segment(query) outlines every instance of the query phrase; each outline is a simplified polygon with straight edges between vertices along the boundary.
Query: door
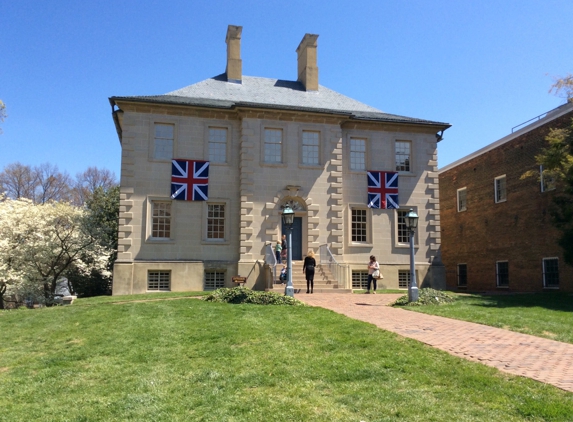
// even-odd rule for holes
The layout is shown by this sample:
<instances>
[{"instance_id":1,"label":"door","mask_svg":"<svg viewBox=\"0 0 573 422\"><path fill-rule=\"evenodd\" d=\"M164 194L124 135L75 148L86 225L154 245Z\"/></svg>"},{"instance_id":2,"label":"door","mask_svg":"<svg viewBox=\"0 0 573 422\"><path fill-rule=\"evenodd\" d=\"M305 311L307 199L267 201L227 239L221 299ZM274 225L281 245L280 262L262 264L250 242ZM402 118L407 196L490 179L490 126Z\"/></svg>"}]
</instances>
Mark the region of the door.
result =
<instances>
[{"instance_id":1,"label":"door","mask_svg":"<svg viewBox=\"0 0 573 422\"><path fill-rule=\"evenodd\" d=\"M303 255L302 250L302 217L294 217L294 221L292 231L292 260L302 260ZM287 235L288 240L288 231L283 223L282 229L282 233Z\"/></svg>"}]
</instances>

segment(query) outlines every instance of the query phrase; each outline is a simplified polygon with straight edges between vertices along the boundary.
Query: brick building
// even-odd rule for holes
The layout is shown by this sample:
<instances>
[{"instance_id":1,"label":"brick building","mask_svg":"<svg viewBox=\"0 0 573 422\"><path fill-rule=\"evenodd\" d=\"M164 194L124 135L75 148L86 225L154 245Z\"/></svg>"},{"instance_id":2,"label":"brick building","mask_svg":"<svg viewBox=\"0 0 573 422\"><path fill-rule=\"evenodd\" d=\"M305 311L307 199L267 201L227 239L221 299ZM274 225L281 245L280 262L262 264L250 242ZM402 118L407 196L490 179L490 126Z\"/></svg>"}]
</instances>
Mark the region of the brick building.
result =
<instances>
[{"instance_id":1,"label":"brick building","mask_svg":"<svg viewBox=\"0 0 573 422\"><path fill-rule=\"evenodd\" d=\"M113 294L127 294L158 290L188 291L233 286L232 277L239 274L248 278L247 286L258 289L269 288L271 248L282 235L281 212L286 204L295 210L292 253L297 265L309 249L331 264L336 260L338 266L330 273L337 288L364 287L368 258L372 253L378 257L384 274L383 287L406 287L409 274L409 245L403 217L410 207L417 211L421 218L416 240L416 270L422 283L444 286L443 267L431 264L438 250L440 233L438 202L437 143L450 124L388 114L318 84L317 35L306 34L298 47L298 79L292 81L243 76L240 50L242 27L229 26L227 33L227 69L223 74L163 95L109 98L122 150L120 220L118 257L114 269ZM399 206L394 209L369 208L367 197L367 171L396 172L399 185ZM200 200L181 200L182 188L173 189L174 171L182 172L186 162L209 163L208 184L193 190Z\"/></svg>"},{"instance_id":2,"label":"brick building","mask_svg":"<svg viewBox=\"0 0 573 422\"><path fill-rule=\"evenodd\" d=\"M569 125L573 116L573 104L568 103L540 116L537 120L501 139L439 170L441 223L442 235L441 254L446 270L447 288L451 290L484 291L519 291L526 292L554 289L573 291L573 268L565 264L560 247L556 243L558 232L551 222L548 208L556 191L551 181L538 177L520 178L528 170L541 170L536 163L535 157L546 144L545 138L551 128L560 128Z\"/></svg>"}]
</instances>

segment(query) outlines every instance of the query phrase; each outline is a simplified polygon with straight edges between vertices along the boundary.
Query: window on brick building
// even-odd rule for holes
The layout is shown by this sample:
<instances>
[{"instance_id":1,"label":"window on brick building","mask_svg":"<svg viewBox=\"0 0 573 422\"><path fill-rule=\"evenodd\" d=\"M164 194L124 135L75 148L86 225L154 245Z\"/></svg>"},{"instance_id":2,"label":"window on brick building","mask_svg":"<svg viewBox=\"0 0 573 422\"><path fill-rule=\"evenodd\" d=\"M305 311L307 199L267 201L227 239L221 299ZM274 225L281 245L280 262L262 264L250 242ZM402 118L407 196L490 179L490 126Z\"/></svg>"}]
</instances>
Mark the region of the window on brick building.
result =
<instances>
[{"instance_id":1,"label":"window on brick building","mask_svg":"<svg viewBox=\"0 0 573 422\"><path fill-rule=\"evenodd\" d=\"M558 258L543 258L543 282L545 288L559 288L559 263Z\"/></svg>"},{"instance_id":2,"label":"window on brick building","mask_svg":"<svg viewBox=\"0 0 573 422\"><path fill-rule=\"evenodd\" d=\"M169 239L171 235L171 201L151 201L151 238L156 239Z\"/></svg>"},{"instance_id":3,"label":"window on brick building","mask_svg":"<svg viewBox=\"0 0 573 422\"><path fill-rule=\"evenodd\" d=\"M215 290L224 287L225 281L225 271L214 270L212 271L206 271L205 273L204 286L204 290Z\"/></svg>"},{"instance_id":4,"label":"window on brick building","mask_svg":"<svg viewBox=\"0 0 573 422\"><path fill-rule=\"evenodd\" d=\"M506 176L504 175L502 176L496 177L494 181L495 197L495 202L498 203L506 201L507 197L506 182Z\"/></svg>"},{"instance_id":5,"label":"window on brick building","mask_svg":"<svg viewBox=\"0 0 573 422\"><path fill-rule=\"evenodd\" d=\"M407 141L396 141L395 146L395 161L396 171L403 172L411 172L411 142Z\"/></svg>"},{"instance_id":6,"label":"window on brick building","mask_svg":"<svg viewBox=\"0 0 573 422\"><path fill-rule=\"evenodd\" d=\"M509 285L509 271L508 261L497 261L496 264L496 271L497 287L508 287Z\"/></svg>"},{"instance_id":7,"label":"window on brick building","mask_svg":"<svg viewBox=\"0 0 573 422\"><path fill-rule=\"evenodd\" d=\"M209 133L209 161L216 163L225 163L227 160L227 128L222 128L211 127L208 129Z\"/></svg>"},{"instance_id":8,"label":"window on brick building","mask_svg":"<svg viewBox=\"0 0 573 422\"><path fill-rule=\"evenodd\" d=\"M408 289L410 282L410 270L399 270L398 273L398 285L399 289Z\"/></svg>"},{"instance_id":9,"label":"window on brick building","mask_svg":"<svg viewBox=\"0 0 573 422\"><path fill-rule=\"evenodd\" d=\"M368 213L367 209L363 208L351 208L351 236L352 242L361 243L368 243L368 219L367 215Z\"/></svg>"},{"instance_id":10,"label":"window on brick building","mask_svg":"<svg viewBox=\"0 0 573 422\"><path fill-rule=\"evenodd\" d=\"M457 267L457 282L459 287L467 287L467 264L458 264Z\"/></svg>"},{"instance_id":11,"label":"window on brick building","mask_svg":"<svg viewBox=\"0 0 573 422\"><path fill-rule=\"evenodd\" d=\"M225 204L217 203L207 203L207 231L206 236L208 240L217 241L225 241Z\"/></svg>"},{"instance_id":12,"label":"window on brick building","mask_svg":"<svg viewBox=\"0 0 573 422\"><path fill-rule=\"evenodd\" d=\"M352 274L352 288L355 289L367 289L368 273L368 271L354 271L353 269Z\"/></svg>"},{"instance_id":13,"label":"window on brick building","mask_svg":"<svg viewBox=\"0 0 573 422\"><path fill-rule=\"evenodd\" d=\"M147 288L148 291L170 291L170 275L171 275L170 271L148 271Z\"/></svg>"},{"instance_id":14,"label":"window on brick building","mask_svg":"<svg viewBox=\"0 0 573 422\"><path fill-rule=\"evenodd\" d=\"M544 172L543 165L540 165L540 178L541 192L544 192L548 191L555 190L556 187L554 178L547 174L547 171Z\"/></svg>"},{"instance_id":15,"label":"window on brick building","mask_svg":"<svg viewBox=\"0 0 573 422\"><path fill-rule=\"evenodd\" d=\"M283 131L280 129L264 129L264 163L282 163L282 151Z\"/></svg>"},{"instance_id":16,"label":"window on brick building","mask_svg":"<svg viewBox=\"0 0 573 422\"><path fill-rule=\"evenodd\" d=\"M352 138L350 140L350 170L357 171L362 171L366 170L366 139Z\"/></svg>"},{"instance_id":17,"label":"window on brick building","mask_svg":"<svg viewBox=\"0 0 573 422\"><path fill-rule=\"evenodd\" d=\"M173 160L174 140L174 125L170 124L164 124L156 123L154 126L154 135L153 158L160 160Z\"/></svg>"},{"instance_id":18,"label":"window on brick building","mask_svg":"<svg viewBox=\"0 0 573 422\"><path fill-rule=\"evenodd\" d=\"M302 131L302 153L301 160L303 165L319 165L320 163L319 155L320 147L320 136L319 132L313 131Z\"/></svg>"},{"instance_id":19,"label":"window on brick building","mask_svg":"<svg viewBox=\"0 0 573 422\"><path fill-rule=\"evenodd\" d=\"M467 210L467 190L466 188L462 188L457 190L457 198L458 212L465 211Z\"/></svg>"}]
</instances>

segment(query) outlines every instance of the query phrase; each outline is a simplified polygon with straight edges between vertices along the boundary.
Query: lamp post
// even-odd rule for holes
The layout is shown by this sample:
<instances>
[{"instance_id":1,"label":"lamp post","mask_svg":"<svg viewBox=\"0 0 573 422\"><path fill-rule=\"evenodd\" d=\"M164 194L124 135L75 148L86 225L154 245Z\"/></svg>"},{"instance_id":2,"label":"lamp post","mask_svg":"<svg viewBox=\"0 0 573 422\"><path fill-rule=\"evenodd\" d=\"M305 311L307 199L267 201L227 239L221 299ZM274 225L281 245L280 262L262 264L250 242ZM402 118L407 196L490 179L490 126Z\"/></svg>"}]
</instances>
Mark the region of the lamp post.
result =
<instances>
[{"instance_id":1,"label":"lamp post","mask_svg":"<svg viewBox=\"0 0 573 422\"><path fill-rule=\"evenodd\" d=\"M287 228L288 232L287 249L287 284L285 288L285 295L287 296L294 297L294 287L292 281L292 228L294 220L294 212L290 206L286 205L283 210L282 215L283 224Z\"/></svg>"},{"instance_id":2,"label":"lamp post","mask_svg":"<svg viewBox=\"0 0 573 422\"><path fill-rule=\"evenodd\" d=\"M411 209L405 217L405 225L409 231L410 253L410 283L408 289L408 298L409 302L415 302L418 300L419 296L418 288L416 282L415 262L414 253L414 231L417 227L418 223L418 215Z\"/></svg>"}]
</instances>

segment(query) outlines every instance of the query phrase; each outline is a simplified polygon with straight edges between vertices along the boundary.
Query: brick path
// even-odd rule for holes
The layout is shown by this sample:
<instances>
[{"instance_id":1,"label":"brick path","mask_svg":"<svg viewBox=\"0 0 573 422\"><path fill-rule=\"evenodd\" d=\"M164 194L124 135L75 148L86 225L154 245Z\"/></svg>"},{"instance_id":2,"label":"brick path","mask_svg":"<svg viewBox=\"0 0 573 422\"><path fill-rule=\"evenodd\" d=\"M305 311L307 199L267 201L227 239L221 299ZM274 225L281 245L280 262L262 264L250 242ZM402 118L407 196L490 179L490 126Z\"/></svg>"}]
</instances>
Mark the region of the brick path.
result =
<instances>
[{"instance_id":1,"label":"brick path","mask_svg":"<svg viewBox=\"0 0 573 422\"><path fill-rule=\"evenodd\" d=\"M378 327L422 342L456 356L481 363L512 374L531 378L544 383L550 384L567 391L573 392L573 345L483 325L393 308L386 306L402 295L390 294L366 295L325 293L315 295L297 294L296 298L310 305L322 307L361 321L372 323Z\"/></svg>"}]
</instances>

